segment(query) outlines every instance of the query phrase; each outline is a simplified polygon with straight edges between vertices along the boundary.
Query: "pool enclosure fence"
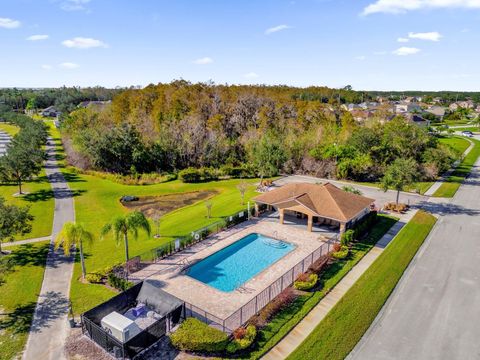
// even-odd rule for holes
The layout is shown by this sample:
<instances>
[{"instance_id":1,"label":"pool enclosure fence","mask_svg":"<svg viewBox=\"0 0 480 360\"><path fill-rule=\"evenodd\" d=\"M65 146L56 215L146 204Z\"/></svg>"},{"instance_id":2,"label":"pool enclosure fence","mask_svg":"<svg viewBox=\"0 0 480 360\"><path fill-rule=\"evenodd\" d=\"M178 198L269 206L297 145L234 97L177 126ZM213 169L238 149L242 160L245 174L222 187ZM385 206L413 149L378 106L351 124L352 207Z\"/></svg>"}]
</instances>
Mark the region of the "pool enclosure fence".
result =
<instances>
[{"instance_id":1,"label":"pool enclosure fence","mask_svg":"<svg viewBox=\"0 0 480 360\"><path fill-rule=\"evenodd\" d=\"M223 319L216 316L192 304L185 302L185 317L194 317L208 324L225 332L231 333L236 329L247 323L252 317L260 312L268 303L274 299L284 290L293 284L299 275L303 273L313 264L323 256L328 255L333 249L333 245L338 241L338 237L334 236L326 242L321 245L299 262L274 281L246 304L241 307L228 317ZM240 288L235 291L247 291L249 290Z\"/></svg>"}]
</instances>

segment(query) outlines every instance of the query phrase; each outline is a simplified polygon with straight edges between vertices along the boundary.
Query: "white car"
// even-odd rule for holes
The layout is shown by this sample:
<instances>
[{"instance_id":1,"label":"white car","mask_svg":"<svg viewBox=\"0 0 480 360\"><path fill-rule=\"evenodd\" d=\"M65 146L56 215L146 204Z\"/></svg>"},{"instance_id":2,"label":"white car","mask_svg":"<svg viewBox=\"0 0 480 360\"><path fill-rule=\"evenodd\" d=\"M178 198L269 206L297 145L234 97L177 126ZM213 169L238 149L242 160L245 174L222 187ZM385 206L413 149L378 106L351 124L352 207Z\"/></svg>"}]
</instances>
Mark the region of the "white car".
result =
<instances>
[{"instance_id":1,"label":"white car","mask_svg":"<svg viewBox=\"0 0 480 360\"><path fill-rule=\"evenodd\" d=\"M473 133L470 131L462 131L462 135L468 137L473 137Z\"/></svg>"}]
</instances>

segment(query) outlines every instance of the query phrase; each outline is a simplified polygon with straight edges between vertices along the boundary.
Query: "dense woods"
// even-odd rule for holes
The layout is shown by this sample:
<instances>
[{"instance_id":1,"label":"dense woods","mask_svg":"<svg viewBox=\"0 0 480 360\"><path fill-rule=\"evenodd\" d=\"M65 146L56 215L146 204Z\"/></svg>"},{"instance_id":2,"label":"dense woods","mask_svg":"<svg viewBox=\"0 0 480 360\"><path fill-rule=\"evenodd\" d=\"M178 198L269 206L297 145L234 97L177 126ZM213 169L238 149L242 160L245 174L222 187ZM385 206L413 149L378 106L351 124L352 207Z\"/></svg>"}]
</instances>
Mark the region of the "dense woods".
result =
<instances>
[{"instance_id":1,"label":"dense woods","mask_svg":"<svg viewBox=\"0 0 480 360\"><path fill-rule=\"evenodd\" d=\"M154 172L172 172L191 167L204 169L204 173L222 175L238 168L244 169L244 175L271 176L279 172L312 174L323 177L334 177L361 180L378 180L388 165L398 158L412 158L416 163L422 178L433 178L449 166L453 154L425 130L399 117L384 124L379 117L361 125L357 124L349 112L339 110L338 102L357 102L365 95L347 88L339 90L317 87L303 89L283 86L227 86L201 83L193 84L183 81L177 81L169 84L151 85L141 90L133 89L122 92L115 97L110 107L100 112L90 108L74 110L63 123L62 129L66 142L70 162L75 166L124 174Z\"/></svg>"}]
</instances>

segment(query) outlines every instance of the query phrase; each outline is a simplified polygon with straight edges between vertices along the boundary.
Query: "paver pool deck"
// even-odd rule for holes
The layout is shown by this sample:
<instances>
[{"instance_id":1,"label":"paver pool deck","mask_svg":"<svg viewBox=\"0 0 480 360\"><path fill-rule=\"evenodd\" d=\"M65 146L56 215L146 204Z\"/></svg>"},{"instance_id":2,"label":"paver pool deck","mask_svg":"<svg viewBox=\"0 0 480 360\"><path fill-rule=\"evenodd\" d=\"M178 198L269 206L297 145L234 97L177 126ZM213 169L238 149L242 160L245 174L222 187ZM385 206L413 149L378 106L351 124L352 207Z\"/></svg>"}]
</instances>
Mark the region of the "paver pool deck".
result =
<instances>
[{"instance_id":1,"label":"paver pool deck","mask_svg":"<svg viewBox=\"0 0 480 360\"><path fill-rule=\"evenodd\" d=\"M238 289L231 292L223 292L192 278L184 273L185 265L178 259L170 260L170 266L159 273L151 275L147 279L158 281L164 290L180 299L197 307L221 319L227 318L265 289L315 250L328 241L328 237L316 232L309 232L300 228L280 224L276 221L266 218L267 219L249 221L241 226L240 230L235 228L217 235L220 239L213 237L210 242L203 242L185 251L188 255L188 264L193 264L230 245L242 238L252 233L259 233L271 237L283 240L295 245L295 249L245 283L242 289ZM142 272L131 274L137 281L142 279ZM152 269L160 269L159 265L153 264ZM143 275L152 270L147 268L143 271Z\"/></svg>"}]
</instances>

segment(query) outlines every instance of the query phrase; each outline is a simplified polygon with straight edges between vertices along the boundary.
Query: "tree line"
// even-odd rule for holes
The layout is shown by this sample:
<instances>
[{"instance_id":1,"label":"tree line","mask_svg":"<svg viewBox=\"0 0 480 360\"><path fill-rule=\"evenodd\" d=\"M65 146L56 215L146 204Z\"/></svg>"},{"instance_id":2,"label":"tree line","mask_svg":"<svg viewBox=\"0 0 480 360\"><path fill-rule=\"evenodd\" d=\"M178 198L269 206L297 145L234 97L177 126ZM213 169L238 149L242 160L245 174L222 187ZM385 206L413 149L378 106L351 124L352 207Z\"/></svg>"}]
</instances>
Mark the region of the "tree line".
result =
<instances>
[{"instance_id":1,"label":"tree line","mask_svg":"<svg viewBox=\"0 0 480 360\"><path fill-rule=\"evenodd\" d=\"M140 90L131 88L115 96L110 107L100 111L92 109L77 109L61 124L69 162L79 167L123 174L155 172L175 172L185 168L207 169L196 175L190 170L190 175L199 177L213 174L208 169L252 173L267 177L281 172L310 174L315 176L368 181L379 181L388 166L398 158L414 160L420 175L419 180L434 178L448 167L455 154L425 130L400 117L388 122L380 116L360 126L348 112L333 104L338 90L316 87L305 89L282 86L233 86L178 81L168 84L152 85ZM344 96L354 91L347 88L341 90ZM313 96L302 96L307 93Z\"/></svg>"}]
</instances>

